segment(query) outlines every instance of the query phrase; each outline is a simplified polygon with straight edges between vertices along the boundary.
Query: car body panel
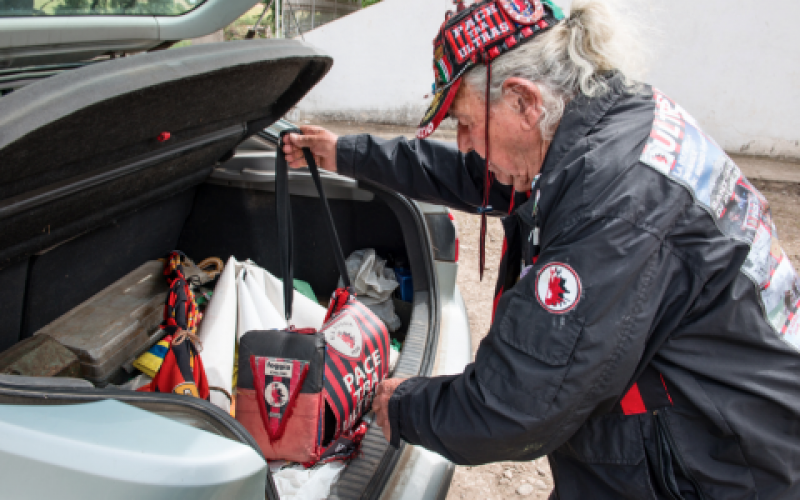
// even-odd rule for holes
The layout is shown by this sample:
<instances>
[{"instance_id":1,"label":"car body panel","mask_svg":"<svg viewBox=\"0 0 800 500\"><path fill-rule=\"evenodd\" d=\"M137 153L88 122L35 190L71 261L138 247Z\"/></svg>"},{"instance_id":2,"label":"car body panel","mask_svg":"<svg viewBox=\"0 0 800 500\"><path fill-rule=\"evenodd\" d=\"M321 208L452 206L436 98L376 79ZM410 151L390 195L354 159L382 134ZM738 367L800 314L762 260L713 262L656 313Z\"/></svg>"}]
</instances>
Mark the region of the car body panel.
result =
<instances>
[{"instance_id":1,"label":"car body panel","mask_svg":"<svg viewBox=\"0 0 800 500\"><path fill-rule=\"evenodd\" d=\"M432 376L457 374L463 372L464 368L473 359L469 321L465 303L456 282L458 262L435 261L435 266L441 307L440 328ZM383 491L381 500L436 500L445 498L456 466L440 455L420 447L407 445L403 449L401 456ZM421 202L416 202L423 214L446 214L449 210L445 207Z\"/></svg>"},{"instance_id":2,"label":"car body panel","mask_svg":"<svg viewBox=\"0 0 800 500\"><path fill-rule=\"evenodd\" d=\"M448 298L442 298L442 312L441 317L439 343L436 353L436 360L432 376L453 375L462 373L466 365L472 361L472 348L469 322L465 303L460 291L455 285L451 289L452 296ZM440 278L440 283L445 280L451 280L454 284L457 264L451 263L437 263L437 277L444 276L444 280Z\"/></svg>"},{"instance_id":3,"label":"car body panel","mask_svg":"<svg viewBox=\"0 0 800 500\"><path fill-rule=\"evenodd\" d=\"M112 16L108 15L60 16L0 17L0 68L47 64L57 64L87 60L107 53L133 53L152 49L164 43L204 36L224 28L257 3L257 0L208 0L195 9L185 14L177 16L127 15Z\"/></svg>"},{"instance_id":4,"label":"car body panel","mask_svg":"<svg viewBox=\"0 0 800 500\"><path fill-rule=\"evenodd\" d=\"M454 263L436 262L437 274L442 294L441 306L442 310L438 345L433 375L448 375L461 373L466 365L472 361L472 351L469 324L465 303L459 289L454 283L458 264ZM455 465L440 455L420 447L407 445L403 449L401 456L383 491L381 500L437 500L445 497L454 471Z\"/></svg>"},{"instance_id":5,"label":"car body panel","mask_svg":"<svg viewBox=\"0 0 800 500\"><path fill-rule=\"evenodd\" d=\"M250 447L113 400L107 400L85 404L53 406L0 405L0 461L3 471L2 497L20 499L58 498L62 500L92 498L102 491L105 498L147 498L151 499L214 498L260 499L264 496L267 465L263 459Z\"/></svg>"},{"instance_id":6,"label":"car body panel","mask_svg":"<svg viewBox=\"0 0 800 500\"><path fill-rule=\"evenodd\" d=\"M437 454L419 446L406 446L395 470L385 488L380 500L437 500L445 497L455 468L453 464Z\"/></svg>"}]
</instances>

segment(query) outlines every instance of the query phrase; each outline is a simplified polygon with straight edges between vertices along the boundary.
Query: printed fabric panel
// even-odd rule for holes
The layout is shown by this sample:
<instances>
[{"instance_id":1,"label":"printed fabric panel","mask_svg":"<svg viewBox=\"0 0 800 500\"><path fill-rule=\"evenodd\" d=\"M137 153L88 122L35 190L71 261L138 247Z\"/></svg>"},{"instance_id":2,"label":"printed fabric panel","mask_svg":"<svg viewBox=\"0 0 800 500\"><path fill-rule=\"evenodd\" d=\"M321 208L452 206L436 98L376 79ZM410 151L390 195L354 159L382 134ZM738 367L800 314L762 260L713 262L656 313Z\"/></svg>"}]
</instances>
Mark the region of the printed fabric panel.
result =
<instances>
[{"instance_id":1,"label":"printed fabric panel","mask_svg":"<svg viewBox=\"0 0 800 500\"><path fill-rule=\"evenodd\" d=\"M326 353L324 387L324 397L334 413L337 423L334 439L349 431L370 407L378 385L389 373L389 333L382 321L351 295L347 294L345 304L322 328L326 342Z\"/></svg>"},{"instance_id":2,"label":"printed fabric panel","mask_svg":"<svg viewBox=\"0 0 800 500\"><path fill-rule=\"evenodd\" d=\"M719 146L701 131L695 120L678 105L659 91L654 89L655 113L653 128L640 160L657 171L679 182L690 190L698 202L709 211L724 235L749 244L751 249L741 271L757 285L768 321L780 337L800 351L800 319L796 313L800 302L800 280L788 257L780 245L767 201L743 175L740 170Z\"/></svg>"}]
</instances>

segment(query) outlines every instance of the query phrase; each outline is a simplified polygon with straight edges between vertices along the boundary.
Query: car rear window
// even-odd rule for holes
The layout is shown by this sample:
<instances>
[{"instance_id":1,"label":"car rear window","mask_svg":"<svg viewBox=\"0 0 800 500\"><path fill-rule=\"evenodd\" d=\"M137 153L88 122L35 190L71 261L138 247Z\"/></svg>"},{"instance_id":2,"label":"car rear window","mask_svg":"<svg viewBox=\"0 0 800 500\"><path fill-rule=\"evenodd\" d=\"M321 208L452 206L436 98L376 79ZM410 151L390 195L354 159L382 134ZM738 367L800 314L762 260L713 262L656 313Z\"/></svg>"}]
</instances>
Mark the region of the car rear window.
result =
<instances>
[{"instance_id":1,"label":"car rear window","mask_svg":"<svg viewBox=\"0 0 800 500\"><path fill-rule=\"evenodd\" d=\"M206 0L0 0L0 16L52 16L117 15L124 16L151 15L174 16L187 13L202 4Z\"/></svg>"}]
</instances>

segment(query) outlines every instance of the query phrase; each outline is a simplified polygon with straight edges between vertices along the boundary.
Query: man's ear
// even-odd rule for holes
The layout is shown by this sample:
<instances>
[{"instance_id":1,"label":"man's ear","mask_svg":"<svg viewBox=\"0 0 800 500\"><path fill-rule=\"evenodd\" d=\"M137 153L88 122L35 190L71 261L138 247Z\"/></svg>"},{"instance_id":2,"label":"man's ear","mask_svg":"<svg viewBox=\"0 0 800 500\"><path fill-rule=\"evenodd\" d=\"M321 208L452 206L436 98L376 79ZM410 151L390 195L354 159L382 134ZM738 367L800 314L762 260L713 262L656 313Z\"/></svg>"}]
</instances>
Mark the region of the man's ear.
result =
<instances>
[{"instance_id":1,"label":"man's ear","mask_svg":"<svg viewBox=\"0 0 800 500\"><path fill-rule=\"evenodd\" d=\"M507 103L513 110L521 115L522 121L521 125L524 129L529 130L537 126L541 116L542 96L540 89L536 84L525 79L516 77L513 77L506 80L503 85L503 94Z\"/></svg>"}]
</instances>

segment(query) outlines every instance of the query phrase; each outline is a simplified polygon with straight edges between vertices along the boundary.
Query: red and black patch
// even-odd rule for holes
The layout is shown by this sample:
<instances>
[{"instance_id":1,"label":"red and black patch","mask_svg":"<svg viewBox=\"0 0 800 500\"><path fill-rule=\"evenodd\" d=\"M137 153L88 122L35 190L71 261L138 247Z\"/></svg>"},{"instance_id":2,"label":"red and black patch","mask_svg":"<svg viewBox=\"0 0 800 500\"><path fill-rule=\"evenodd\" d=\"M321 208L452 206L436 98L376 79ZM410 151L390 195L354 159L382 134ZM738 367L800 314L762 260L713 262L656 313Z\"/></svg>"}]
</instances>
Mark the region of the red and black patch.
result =
<instances>
[{"instance_id":1,"label":"red and black patch","mask_svg":"<svg viewBox=\"0 0 800 500\"><path fill-rule=\"evenodd\" d=\"M259 408L264 426L271 441L279 440L282 436L296 400L310 367L308 362L291 359L251 356L250 363L253 375L254 387L258 396Z\"/></svg>"},{"instance_id":2,"label":"red and black patch","mask_svg":"<svg viewBox=\"0 0 800 500\"><path fill-rule=\"evenodd\" d=\"M494 3L489 3L475 10L454 26L447 28L446 38L459 64L483 51L483 49L503 39L514 31L514 26L504 12Z\"/></svg>"},{"instance_id":3,"label":"red and black patch","mask_svg":"<svg viewBox=\"0 0 800 500\"><path fill-rule=\"evenodd\" d=\"M497 0L500 6L508 16L518 24L525 25L532 25L543 18L545 13L541 0Z\"/></svg>"},{"instance_id":4,"label":"red and black patch","mask_svg":"<svg viewBox=\"0 0 800 500\"><path fill-rule=\"evenodd\" d=\"M574 309L580 300L582 293L581 281L577 273L569 266L562 263L554 262L546 265L540 270L537 276L536 289L537 300L542 307L551 313L564 314Z\"/></svg>"}]
</instances>

